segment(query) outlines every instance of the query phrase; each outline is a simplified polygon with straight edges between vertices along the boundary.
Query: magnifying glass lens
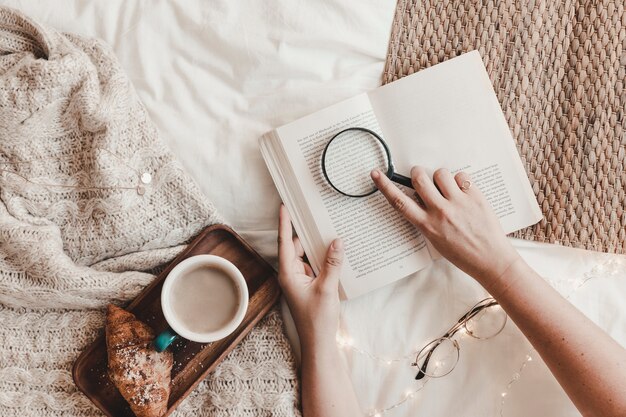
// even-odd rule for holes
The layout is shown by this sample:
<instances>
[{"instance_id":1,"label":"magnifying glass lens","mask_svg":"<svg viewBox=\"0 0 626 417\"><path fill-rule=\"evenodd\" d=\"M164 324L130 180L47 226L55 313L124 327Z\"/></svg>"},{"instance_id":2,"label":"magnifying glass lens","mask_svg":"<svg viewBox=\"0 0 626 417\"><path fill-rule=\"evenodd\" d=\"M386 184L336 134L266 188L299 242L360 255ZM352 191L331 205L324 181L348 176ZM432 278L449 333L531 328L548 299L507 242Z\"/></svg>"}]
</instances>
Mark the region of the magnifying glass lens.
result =
<instances>
[{"instance_id":1,"label":"magnifying glass lens","mask_svg":"<svg viewBox=\"0 0 626 417\"><path fill-rule=\"evenodd\" d=\"M375 169L379 169L384 173L388 172L390 159L387 151L379 139L370 133L359 130L346 130L335 137L328 145L322 162L329 182L336 190L346 195L356 197L363 197L371 194L377 190L370 176L370 172Z\"/></svg>"}]
</instances>

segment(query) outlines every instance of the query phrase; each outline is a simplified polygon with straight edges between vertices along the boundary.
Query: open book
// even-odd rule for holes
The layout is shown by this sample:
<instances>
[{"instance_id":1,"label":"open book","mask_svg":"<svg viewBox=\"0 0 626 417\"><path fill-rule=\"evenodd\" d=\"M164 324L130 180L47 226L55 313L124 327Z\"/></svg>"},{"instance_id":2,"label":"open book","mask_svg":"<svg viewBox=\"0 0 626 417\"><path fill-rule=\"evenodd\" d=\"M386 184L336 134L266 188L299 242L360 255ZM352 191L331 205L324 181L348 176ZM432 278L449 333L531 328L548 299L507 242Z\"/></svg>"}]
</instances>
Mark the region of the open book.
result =
<instances>
[{"instance_id":1,"label":"open book","mask_svg":"<svg viewBox=\"0 0 626 417\"><path fill-rule=\"evenodd\" d=\"M292 218L294 226L316 275L323 264L327 247L334 238L342 237L346 251L341 284L342 297L352 298L405 277L428 266L439 255L418 230L396 213L381 193L377 192L365 198L353 198L342 195L329 186L322 174L321 155L327 143L334 134L348 127L364 127L381 135L389 146L397 173L408 175L413 165L422 165L432 173L441 166L453 172L464 170L470 175L475 186L480 188L496 212L505 231L509 233L536 223L542 216L500 106L478 52L474 51L429 68L367 93L359 95L278 128L264 135L260 140L261 151L278 191ZM397 186L410 195L415 195L413 190Z\"/></svg>"}]
</instances>

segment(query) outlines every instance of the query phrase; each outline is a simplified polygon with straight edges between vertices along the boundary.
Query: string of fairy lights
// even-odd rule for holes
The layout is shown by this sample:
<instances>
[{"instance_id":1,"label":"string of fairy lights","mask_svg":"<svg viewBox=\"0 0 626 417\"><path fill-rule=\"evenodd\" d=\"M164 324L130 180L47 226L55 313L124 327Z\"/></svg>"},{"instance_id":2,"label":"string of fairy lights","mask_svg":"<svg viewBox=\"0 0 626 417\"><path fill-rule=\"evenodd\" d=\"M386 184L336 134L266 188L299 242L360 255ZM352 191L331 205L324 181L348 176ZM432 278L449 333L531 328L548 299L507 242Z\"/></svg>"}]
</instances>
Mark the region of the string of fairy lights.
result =
<instances>
[{"instance_id":1,"label":"string of fairy lights","mask_svg":"<svg viewBox=\"0 0 626 417\"><path fill-rule=\"evenodd\" d=\"M337 334L337 345L341 348L363 355L383 365L390 366L396 363L402 363L402 362L410 364L417 354L417 350L412 354L392 358L379 356L370 352L355 346L352 338L343 334ZM414 387L410 387L405 390L404 394L400 400L392 405L385 408L373 408L368 414L369 417L379 417L401 406L410 400L413 399L416 394L423 389L429 378L424 378L418 383Z\"/></svg>"},{"instance_id":2,"label":"string of fairy lights","mask_svg":"<svg viewBox=\"0 0 626 417\"><path fill-rule=\"evenodd\" d=\"M385 366L389 366L400 363L405 363L409 366L419 352L419 348L411 353L402 356L394 357L384 356L378 355L357 346L352 338L343 329L337 336L337 345L341 348L364 356ZM591 280L599 276L608 277L613 276L622 270L626 264L626 259L611 258L597 265L584 274L582 278L567 280L570 285L571 289L564 298L568 299L578 290ZM386 414L414 399L416 394L424 388L430 379L426 377L406 389L398 401L391 405L384 407L374 407L366 414L370 417L381 417ZM500 394L501 399L500 404L500 416L504 417L504 408L506 400L510 395L510 392L515 383L520 380L525 369L533 362L536 351L532 348L525 356L523 361L509 380ZM467 333L466 329L462 328L458 333L459 337L464 337Z\"/></svg>"},{"instance_id":3,"label":"string of fairy lights","mask_svg":"<svg viewBox=\"0 0 626 417\"><path fill-rule=\"evenodd\" d=\"M354 344L354 339L343 331L337 335L337 345L344 350L349 350L353 352L364 356L385 366L390 366L399 363L405 363L409 366L415 359L421 348L415 350L409 354L397 357L386 357L380 356L359 347ZM368 417L381 417L386 414L415 398L415 395L423 389L431 378L425 377L407 388L396 403L385 407L373 408L367 414ZM456 334L456 337L463 337L468 334L466 328L460 328Z\"/></svg>"}]
</instances>

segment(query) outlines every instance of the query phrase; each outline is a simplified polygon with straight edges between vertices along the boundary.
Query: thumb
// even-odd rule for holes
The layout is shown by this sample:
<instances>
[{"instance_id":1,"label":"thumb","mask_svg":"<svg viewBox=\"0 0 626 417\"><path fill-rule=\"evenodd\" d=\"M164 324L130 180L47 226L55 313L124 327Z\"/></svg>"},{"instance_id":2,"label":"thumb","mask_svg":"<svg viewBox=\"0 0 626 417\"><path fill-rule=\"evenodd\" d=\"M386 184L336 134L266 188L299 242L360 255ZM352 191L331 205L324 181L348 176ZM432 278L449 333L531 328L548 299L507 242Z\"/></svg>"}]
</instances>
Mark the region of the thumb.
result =
<instances>
[{"instance_id":1,"label":"thumb","mask_svg":"<svg viewBox=\"0 0 626 417\"><path fill-rule=\"evenodd\" d=\"M342 240L338 238L332 241L327 252L326 259L319 277L324 281L322 285L331 285L336 286L339 280L339 279L344 258L344 249Z\"/></svg>"}]
</instances>

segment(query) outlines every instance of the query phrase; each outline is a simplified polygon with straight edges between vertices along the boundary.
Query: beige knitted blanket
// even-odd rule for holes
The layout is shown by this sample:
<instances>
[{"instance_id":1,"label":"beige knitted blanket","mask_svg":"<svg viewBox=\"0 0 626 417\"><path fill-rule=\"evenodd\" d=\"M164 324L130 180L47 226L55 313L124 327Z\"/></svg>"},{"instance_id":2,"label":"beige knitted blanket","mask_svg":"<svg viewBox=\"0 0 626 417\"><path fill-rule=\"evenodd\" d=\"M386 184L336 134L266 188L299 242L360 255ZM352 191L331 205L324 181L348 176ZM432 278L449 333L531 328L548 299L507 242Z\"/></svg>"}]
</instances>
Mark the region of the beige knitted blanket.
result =
<instances>
[{"instance_id":1,"label":"beige knitted blanket","mask_svg":"<svg viewBox=\"0 0 626 417\"><path fill-rule=\"evenodd\" d=\"M110 49L99 41L61 33L43 27L15 11L0 7L0 416L98 416L103 414L74 386L69 369L81 350L95 338L104 324L104 306L110 302L125 304L155 277L150 272L173 258L202 227L221 220L213 207L160 142L158 134ZM297 416L297 384L292 355L282 329L282 320L274 309L180 407L173 416Z\"/></svg>"}]
</instances>

